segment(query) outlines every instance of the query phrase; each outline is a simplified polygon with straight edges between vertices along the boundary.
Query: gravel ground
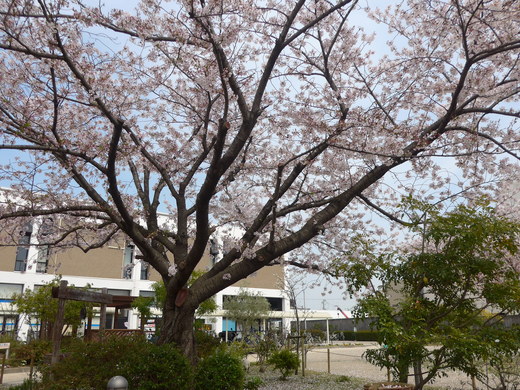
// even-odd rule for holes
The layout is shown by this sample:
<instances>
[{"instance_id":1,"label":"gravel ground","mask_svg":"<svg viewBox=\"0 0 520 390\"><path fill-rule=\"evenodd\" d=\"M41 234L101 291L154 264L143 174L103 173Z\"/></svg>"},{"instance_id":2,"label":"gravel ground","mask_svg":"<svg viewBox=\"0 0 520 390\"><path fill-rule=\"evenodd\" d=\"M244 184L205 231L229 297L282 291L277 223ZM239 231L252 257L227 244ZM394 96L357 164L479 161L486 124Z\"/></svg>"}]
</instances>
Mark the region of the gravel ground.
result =
<instances>
[{"instance_id":1,"label":"gravel ground","mask_svg":"<svg viewBox=\"0 0 520 390\"><path fill-rule=\"evenodd\" d=\"M330 371L332 375L327 375L328 369L327 348L321 347L313 347L307 354L307 368L308 372L305 378L298 376L290 376L287 381L279 381L279 374L270 370L266 373L251 372L250 376L259 375L264 381L264 385L259 389L264 390L284 390L289 389L308 390L334 390L338 389L347 390L363 390L363 384L375 382L382 382L388 380L386 371L368 363L362 357L363 352L368 348L376 348L373 343L365 343L361 345L336 345L330 349ZM439 378L427 387L431 389L454 390L471 389L471 379L461 372L451 372L445 377Z\"/></svg>"},{"instance_id":2,"label":"gravel ground","mask_svg":"<svg viewBox=\"0 0 520 390\"><path fill-rule=\"evenodd\" d=\"M264 384L258 389L261 390L345 390L363 390L363 385L367 382L362 379L343 376L330 375L326 373L312 372L307 372L305 377L292 375L285 380L280 380L280 374L269 369L264 373L258 373L258 367L252 367L249 373L248 377L253 377L257 376L261 378Z\"/></svg>"},{"instance_id":3,"label":"gravel ground","mask_svg":"<svg viewBox=\"0 0 520 390\"><path fill-rule=\"evenodd\" d=\"M375 348L375 345L370 343L359 345L342 347L338 346L330 349L331 371L332 374L349 376L359 378L363 378L370 382L387 381L387 372L367 362L362 358L362 354L369 348ZM455 371L448 373L448 376L436 379L435 382L430 384L443 388L457 389L470 388L471 379L461 372ZM327 357L327 348L313 348L307 354L307 368L311 370L322 372L327 372L328 368Z\"/></svg>"}]
</instances>

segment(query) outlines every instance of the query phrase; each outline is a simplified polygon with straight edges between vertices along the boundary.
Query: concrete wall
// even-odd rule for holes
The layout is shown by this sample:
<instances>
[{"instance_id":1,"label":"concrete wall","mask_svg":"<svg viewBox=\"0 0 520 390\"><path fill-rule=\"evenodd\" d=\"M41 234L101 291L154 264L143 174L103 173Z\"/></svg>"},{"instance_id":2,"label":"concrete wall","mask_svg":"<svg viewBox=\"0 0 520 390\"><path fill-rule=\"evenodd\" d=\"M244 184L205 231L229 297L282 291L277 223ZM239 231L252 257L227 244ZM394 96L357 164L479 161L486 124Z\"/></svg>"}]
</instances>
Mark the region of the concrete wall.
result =
<instances>
[{"instance_id":1,"label":"concrete wall","mask_svg":"<svg viewBox=\"0 0 520 390\"><path fill-rule=\"evenodd\" d=\"M329 328L330 332L337 331L354 331L354 326L357 331L364 331L371 330L370 323L374 320L373 318L357 319L348 319L345 318L341 319L329 319ZM306 327L308 330L313 329L317 329L326 330L326 320L306 320ZM509 315L504 318L503 323L506 328L509 328L514 325L520 326L520 315ZM302 329L304 328L304 321L301 321ZM292 321L291 324L292 327L296 322Z\"/></svg>"},{"instance_id":2,"label":"concrete wall","mask_svg":"<svg viewBox=\"0 0 520 390\"><path fill-rule=\"evenodd\" d=\"M8 247L0 247L0 271L13 271L15 266L16 251L17 251L16 247L14 246L10 246Z\"/></svg>"},{"instance_id":3,"label":"concrete wall","mask_svg":"<svg viewBox=\"0 0 520 390\"><path fill-rule=\"evenodd\" d=\"M51 271L56 270L55 273L67 275L112 278L122 278L123 256L124 250L118 247L108 246L101 248L92 250L86 253L77 248L71 248L64 251L58 251L55 253L51 253L49 264Z\"/></svg>"}]
</instances>

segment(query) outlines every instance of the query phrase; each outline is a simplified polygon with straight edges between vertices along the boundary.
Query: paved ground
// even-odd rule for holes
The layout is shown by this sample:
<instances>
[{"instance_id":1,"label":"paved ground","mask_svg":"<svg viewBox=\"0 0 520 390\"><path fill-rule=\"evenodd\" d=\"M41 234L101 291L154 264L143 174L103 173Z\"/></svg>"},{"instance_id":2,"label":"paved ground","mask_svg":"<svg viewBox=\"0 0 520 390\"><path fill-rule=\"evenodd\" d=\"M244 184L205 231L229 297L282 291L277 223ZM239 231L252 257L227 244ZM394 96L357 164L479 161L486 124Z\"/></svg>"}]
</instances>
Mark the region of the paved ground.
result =
<instances>
[{"instance_id":1,"label":"paved ground","mask_svg":"<svg viewBox=\"0 0 520 390\"><path fill-rule=\"evenodd\" d=\"M29 368L22 367L24 368L18 368L6 369L4 373L3 378L2 385L0 385L0 389L19 384L23 383L24 380L29 377Z\"/></svg>"},{"instance_id":2,"label":"paved ground","mask_svg":"<svg viewBox=\"0 0 520 390\"><path fill-rule=\"evenodd\" d=\"M330 349L330 370L332 374L345 375L354 377L365 378L370 382L383 381L387 381L387 372L367 362L362 357L363 352L368 348L375 348L374 344L366 343L367 344L348 347L336 346ZM307 369L316 371L327 372L328 368L327 348L315 347L310 350L307 354ZM458 372L452 372L446 377L440 378L435 381L434 385L454 388L452 389L470 388L471 380L465 374Z\"/></svg>"}]
</instances>

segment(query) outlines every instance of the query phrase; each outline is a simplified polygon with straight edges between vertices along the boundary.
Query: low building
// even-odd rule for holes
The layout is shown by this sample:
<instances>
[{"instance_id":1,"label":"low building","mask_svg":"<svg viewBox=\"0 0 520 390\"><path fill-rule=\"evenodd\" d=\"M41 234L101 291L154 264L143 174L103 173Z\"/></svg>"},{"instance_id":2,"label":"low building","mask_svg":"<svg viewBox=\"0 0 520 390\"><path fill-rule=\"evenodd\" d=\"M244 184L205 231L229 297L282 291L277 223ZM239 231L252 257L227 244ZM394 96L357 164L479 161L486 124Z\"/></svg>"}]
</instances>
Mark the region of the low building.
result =
<instances>
[{"instance_id":1,"label":"low building","mask_svg":"<svg viewBox=\"0 0 520 390\"><path fill-rule=\"evenodd\" d=\"M17 246L0 247L0 332L5 333L12 332L17 334L19 338L25 339L38 330L38 321L33 318L20 318L12 304L13 293L21 293L29 289L33 290L53 280L59 275L71 285L78 287L89 286L97 291L105 287L110 294L124 296L153 296L154 292L152 284L160 280L160 275L137 256L134 246L123 236L116 237L104 246L86 253L78 248L53 248L38 246L36 239L32 233L32 225L21 228ZM284 270L282 265L263 268L255 274L218 293L215 298L220 310L210 316L199 319L204 329L217 333L227 330L236 330L236 324L226 317L225 311L221 310L224 297L236 295L242 288L263 296L271 303L270 317L263 326L267 328L287 328L290 321L290 313L289 300L280 287L284 280ZM106 324L107 329L118 328L139 329L140 319L137 312L131 309L122 309L115 317L115 310L108 310ZM214 240L200 264L201 269L209 267L218 255L218 246ZM99 327L99 318L93 318L93 328ZM153 331L153 323L147 324L146 329Z\"/></svg>"}]
</instances>

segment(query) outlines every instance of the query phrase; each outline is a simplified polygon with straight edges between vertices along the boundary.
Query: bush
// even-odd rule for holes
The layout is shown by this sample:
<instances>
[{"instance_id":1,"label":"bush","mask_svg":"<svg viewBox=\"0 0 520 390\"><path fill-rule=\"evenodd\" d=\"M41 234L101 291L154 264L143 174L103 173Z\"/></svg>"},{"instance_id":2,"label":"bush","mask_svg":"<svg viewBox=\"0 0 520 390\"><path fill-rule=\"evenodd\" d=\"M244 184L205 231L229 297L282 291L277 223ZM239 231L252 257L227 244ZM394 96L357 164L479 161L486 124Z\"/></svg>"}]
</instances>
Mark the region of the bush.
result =
<instances>
[{"instance_id":1,"label":"bush","mask_svg":"<svg viewBox=\"0 0 520 390\"><path fill-rule=\"evenodd\" d=\"M291 371L297 370L299 363L298 356L294 353L286 349L281 350L273 353L269 359L268 363L273 366L280 371L282 376L281 379L285 380Z\"/></svg>"},{"instance_id":2,"label":"bush","mask_svg":"<svg viewBox=\"0 0 520 390\"><path fill-rule=\"evenodd\" d=\"M217 349L215 353L201 360L197 368L195 379L195 390L242 390L244 386L245 372L241 359L236 355L222 349Z\"/></svg>"},{"instance_id":3,"label":"bush","mask_svg":"<svg viewBox=\"0 0 520 390\"><path fill-rule=\"evenodd\" d=\"M143 343L139 350L137 350L130 356L133 358L124 358L120 366L122 375L126 378L133 389L146 390L167 390L174 389L176 390L191 389L192 379L192 368L189 362L173 344L168 344L159 346L149 343Z\"/></svg>"},{"instance_id":4,"label":"bush","mask_svg":"<svg viewBox=\"0 0 520 390\"><path fill-rule=\"evenodd\" d=\"M340 340L357 341L379 341L380 337L380 333L376 331L367 330L357 331L358 332L350 331L341 331L335 332L339 337Z\"/></svg>"},{"instance_id":5,"label":"bush","mask_svg":"<svg viewBox=\"0 0 520 390\"><path fill-rule=\"evenodd\" d=\"M203 358L208 356L214 353L216 349L220 346L221 342L220 338L199 330L195 330L196 351L198 358Z\"/></svg>"},{"instance_id":6,"label":"bush","mask_svg":"<svg viewBox=\"0 0 520 390\"><path fill-rule=\"evenodd\" d=\"M346 375L341 375L335 380L339 383L348 383L352 382L352 378Z\"/></svg>"},{"instance_id":7,"label":"bush","mask_svg":"<svg viewBox=\"0 0 520 390\"><path fill-rule=\"evenodd\" d=\"M12 366L29 365L33 359L33 364L39 364L43 362L45 355L49 354L52 350L52 342L47 340L33 340L27 343L23 343L17 342L14 346L11 344L10 352L10 356L8 364Z\"/></svg>"},{"instance_id":8,"label":"bush","mask_svg":"<svg viewBox=\"0 0 520 390\"><path fill-rule=\"evenodd\" d=\"M271 338L267 338L263 340L260 340L254 349L257 354L258 360L260 367L260 372L265 372L265 363L271 355L277 348L275 341Z\"/></svg>"},{"instance_id":9,"label":"bush","mask_svg":"<svg viewBox=\"0 0 520 390\"><path fill-rule=\"evenodd\" d=\"M148 390L190 389L192 382L192 373L191 366L185 357L172 345L157 346L147 342L143 337L127 337L121 338L111 337L106 339L101 343L79 343L71 345L69 350L64 359L51 367L43 370L42 389L69 390L105 389L109 379L116 375L123 375L128 381L131 389Z\"/></svg>"},{"instance_id":10,"label":"bush","mask_svg":"<svg viewBox=\"0 0 520 390\"><path fill-rule=\"evenodd\" d=\"M18 366L25 365L26 361L24 357L17 353L17 352L25 347L24 343L18 340L11 334L0 334L0 343L10 343L10 350L9 357L6 361L6 365L13 366Z\"/></svg>"},{"instance_id":11,"label":"bush","mask_svg":"<svg viewBox=\"0 0 520 390\"><path fill-rule=\"evenodd\" d=\"M253 352L253 348L243 341L233 341L225 347L227 352L241 359L247 356L248 354Z\"/></svg>"},{"instance_id":12,"label":"bush","mask_svg":"<svg viewBox=\"0 0 520 390\"><path fill-rule=\"evenodd\" d=\"M263 383L262 379L259 377L255 376L255 377L250 378L246 383L244 387L245 390L258 390L259 388Z\"/></svg>"},{"instance_id":13,"label":"bush","mask_svg":"<svg viewBox=\"0 0 520 390\"><path fill-rule=\"evenodd\" d=\"M93 343L71 344L69 347L64 359L53 365L42 369L42 380L43 388L51 388L55 390L80 389L97 389L106 388L106 384L111 377L117 375L122 375L122 372L117 368L124 356L128 356L132 354L132 349L131 345L136 345L139 343L134 339L129 339L125 340L113 338L108 338L102 343Z\"/></svg>"}]
</instances>

